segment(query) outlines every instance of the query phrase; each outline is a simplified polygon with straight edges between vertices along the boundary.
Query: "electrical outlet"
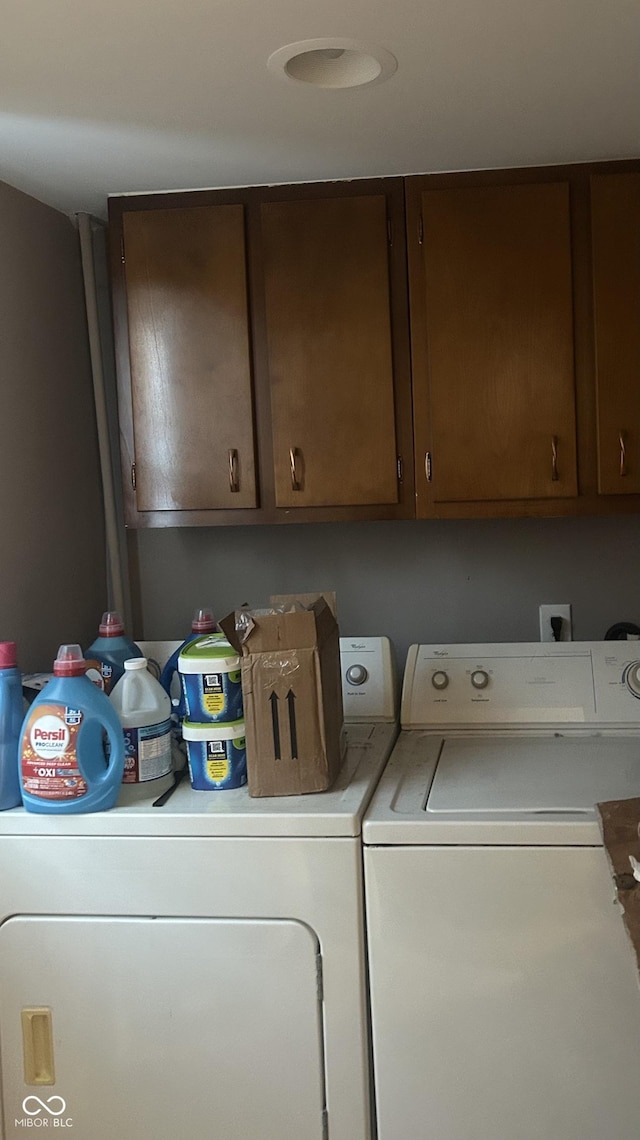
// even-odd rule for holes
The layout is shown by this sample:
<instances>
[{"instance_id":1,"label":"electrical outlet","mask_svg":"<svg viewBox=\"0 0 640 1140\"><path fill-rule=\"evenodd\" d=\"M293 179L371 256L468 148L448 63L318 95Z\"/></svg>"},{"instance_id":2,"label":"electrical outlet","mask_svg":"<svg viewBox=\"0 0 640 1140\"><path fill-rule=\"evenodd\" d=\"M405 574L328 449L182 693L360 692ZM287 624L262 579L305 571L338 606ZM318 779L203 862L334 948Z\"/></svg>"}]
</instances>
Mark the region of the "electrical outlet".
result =
<instances>
[{"instance_id":1,"label":"electrical outlet","mask_svg":"<svg viewBox=\"0 0 640 1140\"><path fill-rule=\"evenodd\" d=\"M540 605L539 610L540 638L541 642L552 642L556 640L551 623L551 617L560 617L562 622L559 641L572 641L572 627L571 604L558 604L556 605Z\"/></svg>"}]
</instances>

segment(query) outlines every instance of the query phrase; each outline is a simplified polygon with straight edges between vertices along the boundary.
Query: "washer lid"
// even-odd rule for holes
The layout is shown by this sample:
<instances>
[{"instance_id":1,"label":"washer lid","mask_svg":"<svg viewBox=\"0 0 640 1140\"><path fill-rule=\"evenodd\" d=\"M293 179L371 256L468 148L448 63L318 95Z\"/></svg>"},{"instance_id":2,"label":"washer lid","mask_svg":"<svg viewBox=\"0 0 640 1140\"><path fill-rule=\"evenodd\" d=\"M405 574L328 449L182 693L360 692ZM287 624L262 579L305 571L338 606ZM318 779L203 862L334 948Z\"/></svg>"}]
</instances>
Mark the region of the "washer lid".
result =
<instances>
[{"instance_id":1,"label":"washer lid","mask_svg":"<svg viewBox=\"0 0 640 1140\"><path fill-rule=\"evenodd\" d=\"M451 738L444 740L435 774L425 806L426 815L437 816L446 813L467 817L485 813L593 813L595 804L602 801L636 796L640 795L640 740L596 737L568 739L564 737L512 739L490 737L479 739L476 735L473 739Z\"/></svg>"}]
</instances>

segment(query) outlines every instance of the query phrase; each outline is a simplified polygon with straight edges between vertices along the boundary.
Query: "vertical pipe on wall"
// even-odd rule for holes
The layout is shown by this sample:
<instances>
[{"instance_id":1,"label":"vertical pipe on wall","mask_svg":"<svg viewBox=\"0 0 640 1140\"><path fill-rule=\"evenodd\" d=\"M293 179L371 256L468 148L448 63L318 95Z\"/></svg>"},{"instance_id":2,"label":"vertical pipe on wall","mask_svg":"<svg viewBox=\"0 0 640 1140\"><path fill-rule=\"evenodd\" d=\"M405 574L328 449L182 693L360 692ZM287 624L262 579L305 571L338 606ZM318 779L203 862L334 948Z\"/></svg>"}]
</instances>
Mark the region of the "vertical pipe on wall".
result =
<instances>
[{"instance_id":1,"label":"vertical pipe on wall","mask_svg":"<svg viewBox=\"0 0 640 1140\"><path fill-rule=\"evenodd\" d=\"M123 540L124 532L115 488L114 467L112 460L110 421L104 360L94 246L94 232L95 220L88 214L81 213L77 215L80 241L96 415L104 502L108 577L110 596L109 605L120 612L129 629L131 622L131 606L127 567L126 545Z\"/></svg>"}]
</instances>

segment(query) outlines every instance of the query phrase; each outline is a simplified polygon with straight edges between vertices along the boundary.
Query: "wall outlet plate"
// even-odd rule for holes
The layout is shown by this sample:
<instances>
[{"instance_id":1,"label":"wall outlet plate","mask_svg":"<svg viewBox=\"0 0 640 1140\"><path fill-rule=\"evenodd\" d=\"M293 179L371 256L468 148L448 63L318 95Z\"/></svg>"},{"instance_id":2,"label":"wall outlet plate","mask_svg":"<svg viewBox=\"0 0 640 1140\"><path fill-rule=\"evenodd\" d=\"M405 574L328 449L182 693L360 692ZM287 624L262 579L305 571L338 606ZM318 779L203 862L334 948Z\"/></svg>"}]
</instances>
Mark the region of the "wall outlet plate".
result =
<instances>
[{"instance_id":1,"label":"wall outlet plate","mask_svg":"<svg viewBox=\"0 0 640 1140\"><path fill-rule=\"evenodd\" d=\"M573 641L572 627L571 604L559 604L553 605L545 604L539 606L540 641L545 642L552 642L556 640L551 623L551 617L561 617L562 623L560 641Z\"/></svg>"}]
</instances>

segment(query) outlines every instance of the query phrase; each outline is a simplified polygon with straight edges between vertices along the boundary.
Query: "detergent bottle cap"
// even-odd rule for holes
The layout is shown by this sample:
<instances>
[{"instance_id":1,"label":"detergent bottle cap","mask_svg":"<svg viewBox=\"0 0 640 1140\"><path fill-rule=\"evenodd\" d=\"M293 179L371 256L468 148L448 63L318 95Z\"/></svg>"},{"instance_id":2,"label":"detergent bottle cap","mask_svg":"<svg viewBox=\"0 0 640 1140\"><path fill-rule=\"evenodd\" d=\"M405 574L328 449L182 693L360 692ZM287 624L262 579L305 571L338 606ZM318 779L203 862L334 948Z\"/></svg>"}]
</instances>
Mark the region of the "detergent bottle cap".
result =
<instances>
[{"instance_id":1,"label":"detergent bottle cap","mask_svg":"<svg viewBox=\"0 0 640 1140\"><path fill-rule=\"evenodd\" d=\"M86 664L81 647L77 644L66 644L59 647L56 659L53 665L53 671L55 676L79 676L85 673Z\"/></svg>"},{"instance_id":2,"label":"detergent bottle cap","mask_svg":"<svg viewBox=\"0 0 640 1140\"><path fill-rule=\"evenodd\" d=\"M216 628L216 622L213 615L213 609L206 607L198 609L194 612L194 616L192 622L192 632L197 633L203 633L214 632Z\"/></svg>"},{"instance_id":3,"label":"detergent bottle cap","mask_svg":"<svg viewBox=\"0 0 640 1140\"><path fill-rule=\"evenodd\" d=\"M124 635L124 624L122 619L117 611L108 611L103 613L99 629L99 633L101 637L114 637Z\"/></svg>"},{"instance_id":4,"label":"detergent bottle cap","mask_svg":"<svg viewBox=\"0 0 640 1140\"><path fill-rule=\"evenodd\" d=\"M0 643L0 669L15 667L17 664L17 652L16 643L12 641L4 641Z\"/></svg>"}]
</instances>

